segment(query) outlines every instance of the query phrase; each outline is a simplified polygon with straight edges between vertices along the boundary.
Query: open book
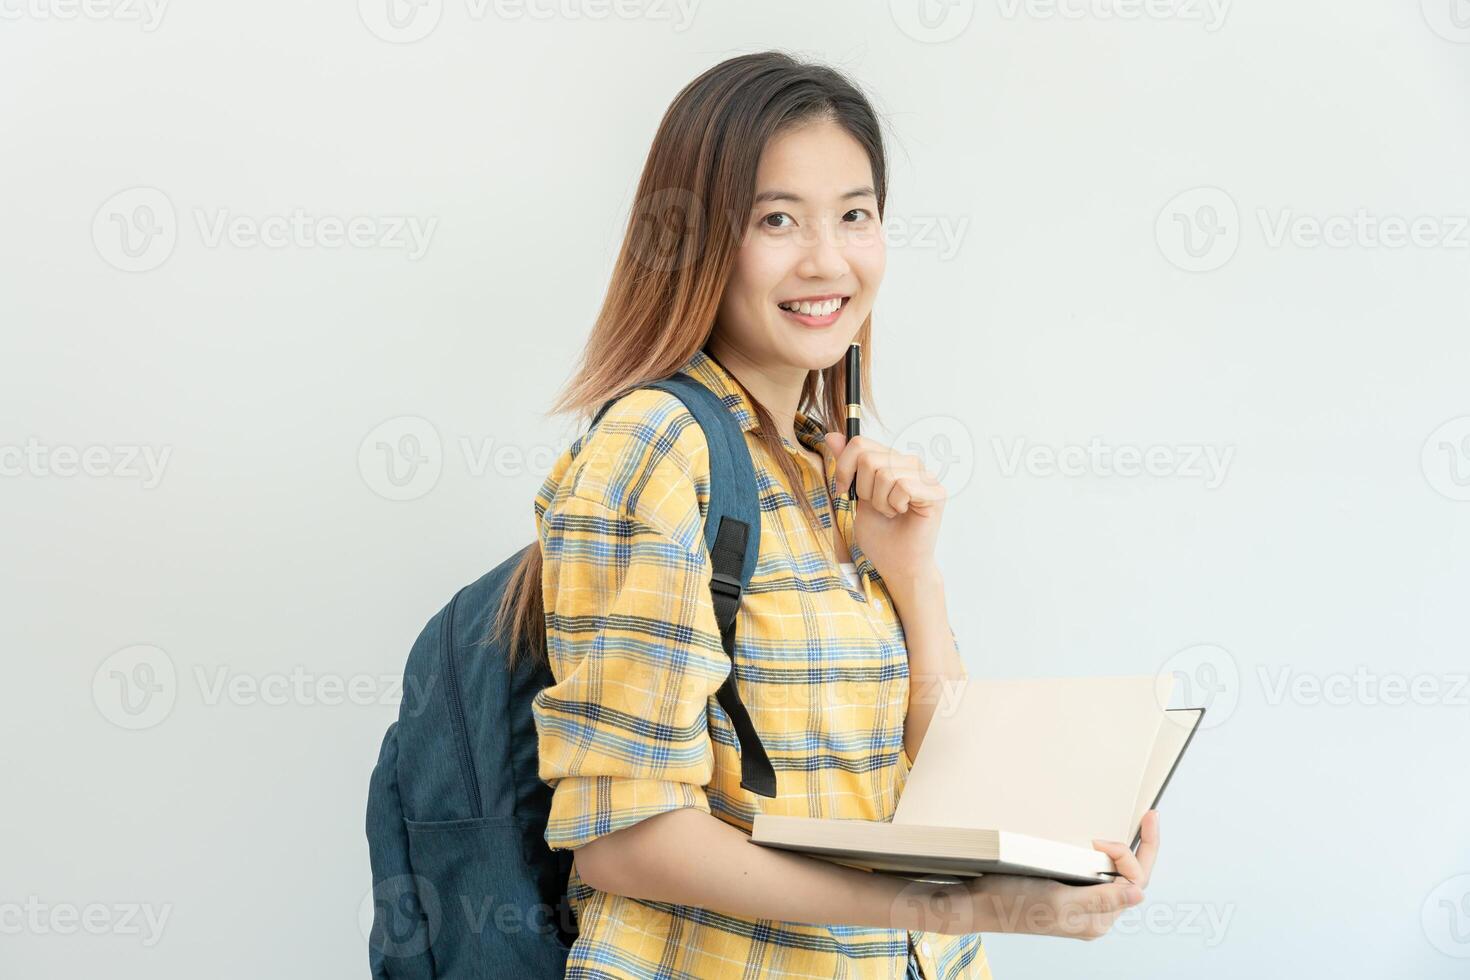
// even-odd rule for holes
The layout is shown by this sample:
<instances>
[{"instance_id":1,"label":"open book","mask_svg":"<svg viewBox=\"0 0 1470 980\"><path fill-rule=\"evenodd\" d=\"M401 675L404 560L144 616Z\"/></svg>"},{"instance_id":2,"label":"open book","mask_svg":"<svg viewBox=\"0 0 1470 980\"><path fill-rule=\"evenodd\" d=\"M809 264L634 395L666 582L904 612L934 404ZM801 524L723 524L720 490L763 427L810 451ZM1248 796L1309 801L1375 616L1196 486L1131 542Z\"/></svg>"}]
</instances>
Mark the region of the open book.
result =
<instances>
[{"instance_id":1,"label":"open book","mask_svg":"<svg viewBox=\"0 0 1470 980\"><path fill-rule=\"evenodd\" d=\"M1111 859L1091 846L1094 838L1128 842L1136 849L1142 816L1155 806L1204 714L1204 708L1168 709L1173 676L1038 679L967 679L941 692L921 749L915 758L892 822L756 815L751 840L755 844L792 850L855 867L948 881L988 873L1028 875L1081 884L1108 881L1116 872Z\"/></svg>"}]
</instances>

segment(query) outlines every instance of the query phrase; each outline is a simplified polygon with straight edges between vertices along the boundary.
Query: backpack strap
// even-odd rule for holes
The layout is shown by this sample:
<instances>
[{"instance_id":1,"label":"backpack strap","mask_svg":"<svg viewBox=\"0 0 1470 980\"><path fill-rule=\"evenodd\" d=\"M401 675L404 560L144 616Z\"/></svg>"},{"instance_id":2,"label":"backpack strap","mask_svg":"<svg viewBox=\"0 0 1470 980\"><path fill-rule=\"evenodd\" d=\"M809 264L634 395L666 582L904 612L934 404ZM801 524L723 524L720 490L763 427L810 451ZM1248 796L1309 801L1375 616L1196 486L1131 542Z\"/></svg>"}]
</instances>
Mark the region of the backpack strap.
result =
<instances>
[{"instance_id":1,"label":"backpack strap","mask_svg":"<svg viewBox=\"0 0 1470 980\"><path fill-rule=\"evenodd\" d=\"M681 372L643 385L673 394L684 403L704 431L708 446L711 471L709 504L706 516L706 542L713 568L710 586L723 649L731 662L731 670L715 697L730 719L740 745L742 788L772 799L777 795L777 782L773 767L738 692L735 673L735 627L742 593L749 585L758 555L761 525L759 499L754 468L741 428L720 398L695 379ZM615 399L606 402L591 421L594 427Z\"/></svg>"}]
</instances>

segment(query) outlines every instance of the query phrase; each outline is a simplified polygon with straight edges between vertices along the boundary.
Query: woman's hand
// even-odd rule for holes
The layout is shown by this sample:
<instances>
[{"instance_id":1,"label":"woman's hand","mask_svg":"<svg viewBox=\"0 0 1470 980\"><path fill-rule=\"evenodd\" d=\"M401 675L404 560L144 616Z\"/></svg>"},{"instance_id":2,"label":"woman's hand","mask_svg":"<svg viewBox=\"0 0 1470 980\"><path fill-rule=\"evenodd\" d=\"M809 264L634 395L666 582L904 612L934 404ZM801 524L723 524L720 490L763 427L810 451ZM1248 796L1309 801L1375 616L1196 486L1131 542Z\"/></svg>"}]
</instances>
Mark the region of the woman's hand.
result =
<instances>
[{"instance_id":1,"label":"woman's hand","mask_svg":"<svg viewBox=\"0 0 1470 980\"><path fill-rule=\"evenodd\" d=\"M1046 879L1006 875L985 875L954 885L943 886L931 898L928 921L920 923L919 928L943 933L994 932L1024 933L1090 940L1103 936L1126 909L1142 902L1157 855L1159 837L1157 812L1150 810L1142 820L1140 845L1136 857L1122 842L1094 841L1095 848L1111 856L1120 877L1109 883L1075 887Z\"/></svg>"},{"instance_id":2,"label":"woman's hand","mask_svg":"<svg viewBox=\"0 0 1470 980\"><path fill-rule=\"evenodd\" d=\"M1157 855L1159 837L1157 811L1149 810L1142 819L1140 848L1136 856L1125 844L1112 841L1094 841L1094 847L1111 857L1120 876L1111 883L1086 886L1069 886L1050 880L1012 876L984 876L969 883L974 902L990 904L1002 915L1009 913L1015 917L1015 928L1005 930L1089 940L1105 935L1123 911L1142 902Z\"/></svg>"},{"instance_id":3,"label":"woman's hand","mask_svg":"<svg viewBox=\"0 0 1470 980\"><path fill-rule=\"evenodd\" d=\"M849 441L841 433L827 432L824 441L837 457L835 478L837 494L845 494L855 479L858 497L854 522L856 542L891 588L902 589L905 584L930 580L936 571L935 547L947 493L937 477L926 469L919 455L900 453L868 437L859 435Z\"/></svg>"}]
</instances>

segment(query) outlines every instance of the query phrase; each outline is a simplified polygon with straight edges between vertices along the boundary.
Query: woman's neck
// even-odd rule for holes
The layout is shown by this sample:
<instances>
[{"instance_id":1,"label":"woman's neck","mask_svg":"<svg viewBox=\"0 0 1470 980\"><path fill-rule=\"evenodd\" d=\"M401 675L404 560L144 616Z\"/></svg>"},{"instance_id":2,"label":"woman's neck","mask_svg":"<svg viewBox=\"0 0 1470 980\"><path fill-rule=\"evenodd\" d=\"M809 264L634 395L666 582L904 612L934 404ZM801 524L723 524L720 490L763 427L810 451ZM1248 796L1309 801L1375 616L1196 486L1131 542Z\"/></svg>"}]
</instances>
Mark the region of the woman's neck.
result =
<instances>
[{"instance_id":1,"label":"woman's neck","mask_svg":"<svg viewBox=\"0 0 1470 980\"><path fill-rule=\"evenodd\" d=\"M795 418L808 372L804 369L786 366L774 368L769 365L759 364L714 337L706 345L706 351L744 386L747 390L771 415L781 434L794 445L799 446L795 431Z\"/></svg>"}]
</instances>

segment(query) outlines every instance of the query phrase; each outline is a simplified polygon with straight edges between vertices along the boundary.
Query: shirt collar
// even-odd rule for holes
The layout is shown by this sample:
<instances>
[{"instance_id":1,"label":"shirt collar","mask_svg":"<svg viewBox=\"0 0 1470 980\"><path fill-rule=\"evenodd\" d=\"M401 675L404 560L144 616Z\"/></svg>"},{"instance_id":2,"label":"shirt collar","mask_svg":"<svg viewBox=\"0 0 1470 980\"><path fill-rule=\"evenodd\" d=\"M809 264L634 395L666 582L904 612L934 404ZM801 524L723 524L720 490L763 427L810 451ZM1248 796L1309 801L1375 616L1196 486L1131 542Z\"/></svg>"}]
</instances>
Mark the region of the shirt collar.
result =
<instances>
[{"instance_id":1,"label":"shirt collar","mask_svg":"<svg viewBox=\"0 0 1470 980\"><path fill-rule=\"evenodd\" d=\"M744 433L758 428L758 421L751 403L738 383L722 365L701 348L688 360L680 370L701 383L719 397L737 421ZM798 440L807 448L819 453L826 432L820 423L799 410L795 414L794 427Z\"/></svg>"}]
</instances>

